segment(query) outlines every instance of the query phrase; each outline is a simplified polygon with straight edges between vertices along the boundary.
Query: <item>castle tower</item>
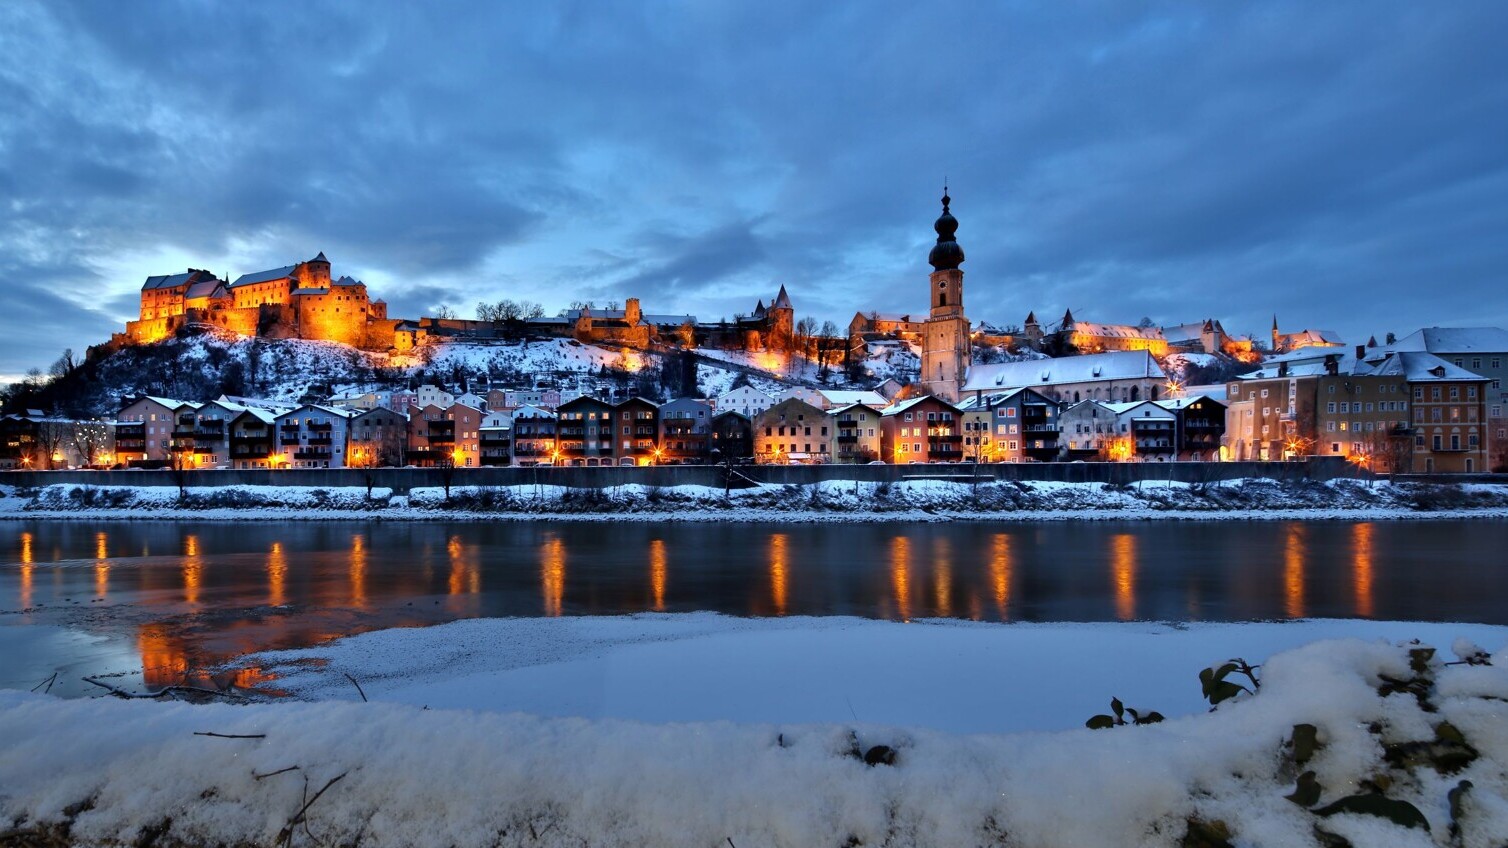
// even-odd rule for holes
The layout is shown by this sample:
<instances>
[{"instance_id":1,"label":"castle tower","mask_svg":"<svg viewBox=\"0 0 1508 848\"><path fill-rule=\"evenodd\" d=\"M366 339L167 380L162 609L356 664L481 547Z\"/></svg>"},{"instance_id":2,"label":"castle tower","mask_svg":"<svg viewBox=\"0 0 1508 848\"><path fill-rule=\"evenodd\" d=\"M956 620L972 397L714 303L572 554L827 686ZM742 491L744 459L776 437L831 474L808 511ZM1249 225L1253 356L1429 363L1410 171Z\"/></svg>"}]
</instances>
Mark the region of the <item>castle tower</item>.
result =
<instances>
[{"instance_id":1,"label":"castle tower","mask_svg":"<svg viewBox=\"0 0 1508 848\"><path fill-rule=\"evenodd\" d=\"M922 391L954 403L958 402L972 357L969 319L964 315L962 286L963 274L959 267L966 257L954 237L959 224L949 211L950 198L945 187L942 199L943 211L933 227L939 236L927 259L934 269L930 277L930 316L924 325L922 366L919 383Z\"/></svg>"},{"instance_id":2,"label":"castle tower","mask_svg":"<svg viewBox=\"0 0 1508 848\"><path fill-rule=\"evenodd\" d=\"M794 309L783 284L782 284L776 297L766 311L768 331L768 348L778 350L790 350L794 336Z\"/></svg>"}]
</instances>

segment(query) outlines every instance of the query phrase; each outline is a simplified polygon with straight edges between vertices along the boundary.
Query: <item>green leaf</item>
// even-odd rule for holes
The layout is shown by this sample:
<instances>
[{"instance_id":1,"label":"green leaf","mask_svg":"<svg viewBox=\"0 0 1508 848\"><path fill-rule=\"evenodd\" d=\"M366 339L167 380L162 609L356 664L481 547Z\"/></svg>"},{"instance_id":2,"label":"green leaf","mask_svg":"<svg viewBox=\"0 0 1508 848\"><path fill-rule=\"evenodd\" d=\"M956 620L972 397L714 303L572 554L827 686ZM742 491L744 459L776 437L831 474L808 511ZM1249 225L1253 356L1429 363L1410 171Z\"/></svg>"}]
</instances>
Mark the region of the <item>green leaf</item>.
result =
<instances>
[{"instance_id":1,"label":"green leaf","mask_svg":"<svg viewBox=\"0 0 1508 848\"><path fill-rule=\"evenodd\" d=\"M1117 698L1112 697L1111 708L1117 720L1123 720L1123 716L1124 708L1122 702Z\"/></svg>"},{"instance_id":2,"label":"green leaf","mask_svg":"<svg viewBox=\"0 0 1508 848\"><path fill-rule=\"evenodd\" d=\"M1323 808L1314 811L1323 817L1341 813L1352 813L1376 816L1389 819L1395 823L1407 827L1421 827L1426 830L1430 829L1428 821L1416 807L1408 802L1392 799L1376 794L1365 794L1345 797Z\"/></svg>"},{"instance_id":3,"label":"green leaf","mask_svg":"<svg viewBox=\"0 0 1508 848\"><path fill-rule=\"evenodd\" d=\"M1409 651L1410 663L1410 668L1417 674L1421 675L1427 672L1430 659L1435 655L1435 648L1416 648Z\"/></svg>"},{"instance_id":4,"label":"green leaf","mask_svg":"<svg viewBox=\"0 0 1508 848\"><path fill-rule=\"evenodd\" d=\"M1108 715L1099 714L1094 716L1085 723L1086 727L1093 729L1100 729L1111 728L1116 725L1115 719Z\"/></svg>"},{"instance_id":5,"label":"green leaf","mask_svg":"<svg viewBox=\"0 0 1508 848\"><path fill-rule=\"evenodd\" d=\"M1297 765L1304 765L1311 759L1317 747L1317 728L1311 724L1304 723L1294 725L1292 739L1294 760Z\"/></svg>"},{"instance_id":6,"label":"green leaf","mask_svg":"<svg viewBox=\"0 0 1508 848\"><path fill-rule=\"evenodd\" d=\"M1212 705L1234 697L1245 691L1243 687L1222 680L1214 683L1211 689L1206 695Z\"/></svg>"},{"instance_id":7,"label":"green leaf","mask_svg":"<svg viewBox=\"0 0 1508 848\"><path fill-rule=\"evenodd\" d=\"M1315 772L1311 771L1306 771L1298 777L1296 789L1293 793L1285 796L1286 799L1304 807L1311 807L1319 801L1323 789L1316 779Z\"/></svg>"}]
</instances>

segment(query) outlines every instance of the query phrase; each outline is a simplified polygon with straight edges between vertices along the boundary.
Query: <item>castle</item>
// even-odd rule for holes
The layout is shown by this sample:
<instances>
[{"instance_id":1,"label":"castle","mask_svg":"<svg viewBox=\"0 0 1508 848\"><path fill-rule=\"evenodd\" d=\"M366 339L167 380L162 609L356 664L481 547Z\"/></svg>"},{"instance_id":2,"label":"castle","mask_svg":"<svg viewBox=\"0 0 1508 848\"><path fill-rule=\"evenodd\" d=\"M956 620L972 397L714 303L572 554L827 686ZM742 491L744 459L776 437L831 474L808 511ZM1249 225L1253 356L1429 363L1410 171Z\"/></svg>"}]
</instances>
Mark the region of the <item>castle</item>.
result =
<instances>
[{"instance_id":1,"label":"castle","mask_svg":"<svg viewBox=\"0 0 1508 848\"><path fill-rule=\"evenodd\" d=\"M414 321L389 319L385 301L371 299L365 284L346 275L332 280L331 264L321 251L315 258L296 264L240 276L229 283L206 270L190 269L183 273L148 277L141 289L139 318L126 324L126 331L112 337L111 346L151 343L170 336L189 324L208 325L246 336L332 341L370 350L407 350L430 341L495 339L527 334L573 338L581 342L645 348L657 343L777 351L789 351L794 337L794 309L783 285L768 308L761 298L752 314L714 323L699 323L693 314L644 314L637 298L628 298L623 309L578 308L551 317L526 318L515 321L488 321L429 317Z\"/></svg>"},{"instance_id":2,"label":"castle","mask_svg":"<svg viewBox=\"0 0 1508 848\"><path fill-rule=\"evenodd\" d=\"M398 321L388 320L386 302L370 299L365 283L345 276L332 280L331 264L322 252L314 258L294 265L239 276L234 282L225 282L206 270L192 269L180 274L148 277L141 289L139 320L128 322L125 333L113 338L113 342L147 343L168 337L187 324L206 324L243 335L332 341L370 349L393 348Z\"/></svg>"}]
</instances>

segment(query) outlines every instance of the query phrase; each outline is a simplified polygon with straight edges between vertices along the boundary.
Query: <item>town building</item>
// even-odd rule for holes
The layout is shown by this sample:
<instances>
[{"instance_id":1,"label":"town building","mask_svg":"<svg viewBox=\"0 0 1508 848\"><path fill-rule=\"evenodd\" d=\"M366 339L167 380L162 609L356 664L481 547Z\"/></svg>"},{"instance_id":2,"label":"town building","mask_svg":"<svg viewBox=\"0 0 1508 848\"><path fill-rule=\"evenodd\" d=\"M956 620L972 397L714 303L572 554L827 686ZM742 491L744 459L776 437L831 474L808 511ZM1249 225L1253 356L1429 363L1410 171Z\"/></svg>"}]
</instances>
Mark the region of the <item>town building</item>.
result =
<instances>
[{"instance_id":1,"label":"town building","mask_svg":"<svg viewBox=\"0 0 1508 848\"><path fill-rule=\"evenodd\" d=\"M277 439L277 458L274 463L277 467L298 469L313 468L345 468L349 420L355 413L349 410L317 405L303 405L276 417Z\"/></svg>"},{"instance_id":2,"label":"town building","mask_svg":"<svg viewBox=\"0 0 1508 848\"><path fill-rule=\"evenodd\" d=\"M678 398L660 405L659 410L661 456L657 462L664 464L701 464L706 462L712 447L712 421L715 414L710 404L696 398Z\"/></svg>"},{"instance_id":3,"label":"town building","mask_svg":"<svg viewBox=\"0 0 1508 848\"><path fill-rule=\"evenodd\" d=\"M1387 351L1419 351L1431 353L1459 368L1463 368L1489 380L1485 390L1488 469L1495 471L1508 471L1508 331L1495 327L1446 328L1432 327L1421 329L1386 346Z\"/></svg>"},{"instance_id":4,"label":"town building","mask_svg":"<svg viewBox=\"0 0 1508 848\"><path fill-rule=\"evenodd\" d=\"M718 396L713 401L713 406L719 412L737 412L752 420L755 416L768 409L776 403L776 399L765 393L750 386L741 386Z\"/></svg>"},{"instance_id":5,"label":"town building","mask_svg":"<svg viewBox=\"0 0 1508 848\"><path fill-rule=\"evenodd\" d=\"M612 465L614 457L615 410L612 404L593 397L581 396L562 403L557 409L557 447L561 464L574 465Z\"/></svg>"},{"instance_id":6,"label":"town building","mask_svg":"<svg viewBox=\"0 0 1508 848\"><path fill-rule=\"evenodd\" d=\"M833 461L846 464L865 464L876 461L883 461L881 425L881 410L885 404L869 404L856 402L847 405L830 408L828 414L833 423L834 441Z\"/></svg>"},{"instance_id":7,"label":"town building","mask_svg":"<svg viewBox=\"0 0 1508 848\"><path fill-rule=\"evenodd\" d=\"M1131 451L1129 439L1121 439L1119 415L1102 401L1084 400L1069 406L1061 412L1059 422L1061 429L1060 438L1065 458L1070 461L1118 461L1128 459Z\"/></svg>"},{"instance_id":8,"label":"town building","mask_svg":"<svg viewBox=\"0 0 1508 848\"><path fill-rule=\"evenodd\" d=\"M1320 330L1306 329L1291 333L1280 333L1277 316L1274 314L1270 338L1271 352L1277 354L1290 353L1307 348L1336 348L1344 346L1344 342L1338 333L1328 330Z\"/></svg>"},{"instance_id":9,"label":"town building","mask_svg":"<svg viewBox=\"0 0 1508 848\"><path fill-rule=\"evenodd\" d=\"M275 462L276 452L274 430L276 415L273 411L260 407L247 407L230 420L229 454L232 466L238 470L263 469L276 467Z\"/></svg>"},{"instance_id":10,"label":"town building","mask_svg":"<svg viewBox=\"0 0 1508 848\"><path fill-rule=\"evenodd\" d=\"M513 416L511 411L487 411L484 415L479 432L479 465L490 467L511 465L513 457Z\"/></svg>"},{"instance_id":11,"label":"town building","mask_svg":"<svg viewBox=\"0 0 1508 848\"><path fill-rule=\"evenodd\" d=\"M1152 401L1137 401L1120 403L1105 403L1105 407L1115 413L1117 418L1117 450L1123 445L1130 448L1130 457L1111 456L1115 459L1129 459L1142 462L1154 461L1165 462L1177 457L1177 417L1174 412Z\"/></svg>"},{"instance_id":12,"label":"town building","mask_svg":"<svg viewBox=\"0 0 1508 848\"><path fill-rule=\"evenodd\" d=\"M476 467L480 465L480 430L483 412L478 409L457 403L444 408L434 405L414 407L409 414L409 444L407 454L409 464L425 467Z\"/></svg>"},{"instance_id":13,"label":"town building","mask_svg":"<svg viewBox=\"0 0 1508 848\"><path fill-rule=\"evenodd\" d=\"M1217 400L1201 394L1155 401L1159 405L1173 412L1178 419L1177 458L1181 461L1216 461L1221 458L1220 449L1224 441L1227 412L1226 405Z\"/></svg>"},{"instance_id":14,"label":"town building","mask_svg":"<svg viewBox=\"0 0 1508 848\"><path fill-rule=\"evenodd\" d=\"M711 458L718 462L737 462L754 457L754 447L753 424L749 417L738 411L723 411L716 413L712 420L711 445Z\"/></svg>"},{"instance_id":15,"label":"town building","mask_svg":"<svg viewBox=\"0 0 1508 848\"><path fill-rule=\"evenodd\" d=\"M557 427L557 413L539 406L523 405L513 410L513 455L515 464L524 467L555 464L559 458L556 449Z\"/></svg>"},{"instance_id":16,"label":"town building","mask_svg":"<svg viewBox=\"0 0 1508 848\"><path fill-rule=\"evenodd\" d=\"M966 392L1001 392L1016 388L1032 388L1054 401L1072 404L1088 399L1110 402L1124 402L1159 399L1168 388L1168 377L1148 351L1116 351L1089 355L988 364L976 364L970 367L968 378L962 389Z\"/></svg>"},{"instance_id":17,"label":"town building","mask_svg":"<svg viewBox=\"0 0 1508 848\"><path fill-rule=\"evenodd\" d=\"M0 469L44 470L74 468L107 468L115 464L113 422L83 419L71 419L44 414L39 410L28 410L24 413L0 415Z\"/></svg>"},{"instance_id":18,"label":"town building","mask_svg":"<svg viewBox=\"0 0 1508 848\"><path fill-rule=\"evenodd\" d=\"M614 454L620 465L648 465L656 463L661 457L659 408L657 404L642 397L634 397L617 404L614 410L617 420L617 429Z\"/></svg>"},{"instance_id":19,"label":"town building","mask_svg":"<svg viewBox=\"0 0 1508 848\"><path fill-rule=\"evenodd\" d=\"M163 467L170 463L175 431L195 429L191 419L202 404L173 399L147 396L130 403L116 414L115 433L115 457L118 464L129 467ZM186 426L181 426L180 421L184 416L191 420Z\"/></svg>"},{"instance_id":20,"label":"town building","mask_svg":"<svg viewBox=\"0 0 1508 848\"><path fill-rule=\"evenodd\" d=\"M1059 403L1034 389L1016 388L1003 391L973 393L959 405L976 434L983 432L978 451L988 462L1019 462L1050 461L1058 457L1060 432Z\"/></svg>"},{"instance_id":21,"label":"town building","mask_svg":"<svg viewBox=\"0 0 1508 848\"><path fill-rule=\"evenodd\" d=\"M929 395L921 395L890 405L881 411L881 449L886 460L901 464L964 460L961 409L942 398Z\"/></svg>"},{"instance_id":22,"label":"town building","mask_svg":"<svg viewBox=\"0 0 1508 848\"><path fill-rule=\"evenodd\" d=\"M945 188L942 199L943 211L933 227L939 236L927 260L934 270L929 278L931 309L923 328L923 345L919 391L954 404L958 401L972 360L971 325L963 310L963 272L959 267L966 257L955 237L958 223L949 210L950 199Z\"/></svg>"},{"instance_id":23,"label":"town building","mask_svg":"<svg viewBox=\"0 0 1508 848\"><path fill-rule=\"evenodd\" d=\"M757 462L776 464L807 464L830 462L832 426L823 410L800 399L792 398L778 402L753 418L754 455Z\"/></svg>"},{"instance_id":24,"label":"town building","mask_svg":"<svg viewBox=\"0 0 1508 848\"><path fill-rule=\"evenodd\" d=\"M409 420L407 414L383 406L357 412L349 421L347 427L347 453L349 466L358 468L402 466L405 462L405 453L407 448Z\"/></svg>"}]
</instances>

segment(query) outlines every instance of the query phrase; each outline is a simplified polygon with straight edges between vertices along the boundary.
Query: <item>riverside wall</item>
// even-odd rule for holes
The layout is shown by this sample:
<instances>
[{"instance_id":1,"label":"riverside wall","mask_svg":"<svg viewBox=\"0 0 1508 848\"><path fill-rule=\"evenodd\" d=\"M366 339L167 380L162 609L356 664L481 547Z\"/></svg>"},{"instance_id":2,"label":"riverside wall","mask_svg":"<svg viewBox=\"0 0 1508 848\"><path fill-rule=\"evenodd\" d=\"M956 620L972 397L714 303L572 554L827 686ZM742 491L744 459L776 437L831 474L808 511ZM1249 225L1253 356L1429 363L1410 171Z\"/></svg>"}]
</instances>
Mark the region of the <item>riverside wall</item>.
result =
<instances>
[{"instance_id":1,"label":"riverside wall","mask_svg":"<svg viewBox=\"0 0 1508 848\"><path fill-rule=\"evenodd\" d=\"M229 470L22 471L0 473L0 485L35 487L53 484L177 487L182 480L192 489L240 485L324 488L374 486L402 493L420 487L467 486L557 485L578 488L602 488L630 484L665 487L687 485L722 487L730 480L729 470L719 466L680 465L643 467L501 467L444 469L422 468ZM1297 462L1044 463L1014 464L735 466L730 475L734 488L753 484L800 485L831 481L890 483L922 479L964 482L999 480L1124 484L1148 481L1207 483L1246 478L1292 481L1368 477L1342 459L1326 457ZM1460 474L1428 482L1467 482Z\"/></svg>"}]
</instances>

